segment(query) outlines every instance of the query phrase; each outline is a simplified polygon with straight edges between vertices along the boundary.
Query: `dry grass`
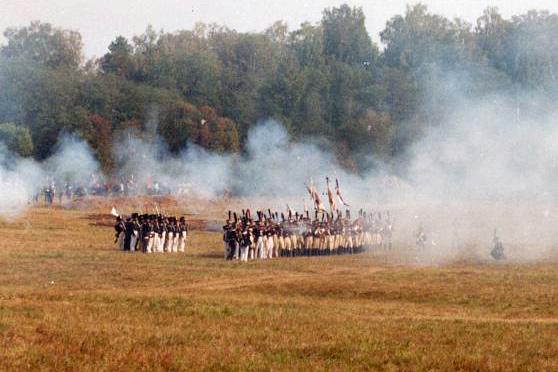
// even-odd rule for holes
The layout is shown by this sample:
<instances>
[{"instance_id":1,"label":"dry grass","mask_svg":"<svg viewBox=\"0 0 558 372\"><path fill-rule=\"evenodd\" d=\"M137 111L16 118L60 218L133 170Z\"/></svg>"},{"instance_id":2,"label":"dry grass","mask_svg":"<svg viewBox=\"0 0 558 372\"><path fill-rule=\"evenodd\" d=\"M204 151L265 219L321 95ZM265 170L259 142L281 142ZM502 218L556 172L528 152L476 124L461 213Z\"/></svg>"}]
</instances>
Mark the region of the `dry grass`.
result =
<instances>
[{"instance_id":1,"label":"dry grass","mask_svg":"<svg viewBox=\"0 0 558 372\"><path fill-rule=\"evenodd\" d=\"M112 229L91 215L96 211L40 207L33 209L18 221L0 222L0 370L105 371L157 370L164 371L197 370L360 370L397 371L558 371L558 269L556 262L516 266L475 263L462 263L439 267L421 267L397 264L401 251L389 256L373 257L367 255L269 260L240 264L223 261L220 233L194 231L186 254L148 255L117 252L112 249ZM208 209L198 215L208 220L214 211Z\"/></svg>"}]
</instances>

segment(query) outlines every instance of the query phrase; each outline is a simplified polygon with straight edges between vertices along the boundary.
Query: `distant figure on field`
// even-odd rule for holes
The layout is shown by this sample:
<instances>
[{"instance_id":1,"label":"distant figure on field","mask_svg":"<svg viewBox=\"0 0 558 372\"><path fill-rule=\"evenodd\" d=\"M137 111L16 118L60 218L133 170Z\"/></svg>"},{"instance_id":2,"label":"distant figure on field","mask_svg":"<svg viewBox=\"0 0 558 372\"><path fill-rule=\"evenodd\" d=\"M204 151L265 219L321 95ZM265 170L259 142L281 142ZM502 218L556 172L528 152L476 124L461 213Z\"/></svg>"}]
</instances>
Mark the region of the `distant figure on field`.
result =
<instances>
[{"instance_id":1,"label":"distant figure on field","mask_svg":"<svg viewBox=\"0 0 558 372\"><path fill-rule=\"evenodd\" d=\"M493 243L494 241L494 246L491 252L491 256L495 259L500 260L507 258L505 257L503 245L498 236L497 237L496 228L494 231Z\"/></svg>"},{"instance_id":2,"label":"distant figure on field","mask_svg":"<svg viewBox=\"0 0 558 372\"><path fill-rule=\"evenodd\" d=\"M415 234L416 242L416 247L419 248L424 248L427 240L427 238L423 228L421 224Z\"/></svg>"}]
</instances>

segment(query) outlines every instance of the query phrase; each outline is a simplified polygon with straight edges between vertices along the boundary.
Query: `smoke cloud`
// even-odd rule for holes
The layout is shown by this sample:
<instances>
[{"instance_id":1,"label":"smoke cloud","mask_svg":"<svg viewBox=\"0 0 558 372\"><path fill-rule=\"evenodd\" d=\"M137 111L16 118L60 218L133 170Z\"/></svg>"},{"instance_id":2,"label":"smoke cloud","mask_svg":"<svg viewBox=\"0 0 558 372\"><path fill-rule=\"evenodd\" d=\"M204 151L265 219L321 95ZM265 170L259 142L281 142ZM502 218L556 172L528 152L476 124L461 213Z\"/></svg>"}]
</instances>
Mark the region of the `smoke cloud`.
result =
<instances>
[{"instance_id":1,"label":"smoke cloud","mask_svg":"<svg viewBox=\"0 0 558 372\"><path fill-rule=\"evenodd\" d=\"M325 194L325 176L340 180L344 195L354 210L383 211L389 209L396 218L394 244L410 251L419 262L441 263L463 258L488 259L494 232L501 238L510 258L521 261L543 259L554 255L554 247L558 241L553 224L558 212L556 184L558 180L558 139L557 112L549 107L536 116L518 110L517 96L501 93L477 99L467 99L455 82L463 80L455 78L442 91L453 100L441 125L427 129L425 136L415 143L399 162L398 177L391 171L393 165L383 165L376 158L370 161L378 166L365 174L354 174L340 167L335 157L317 137L294 143L281 123L269 120L258 123L249 133L243 154L223 154L210 152L191 143L177 155L171 155L162 140L153 134L148 141L128 132L117 141L113 151L117 169L114 178L131 179L140 192L147 185L191 197L212 198L229 191L235 195L258 198L248 199L245 207L254 209L267 208L284 211L286 202L294 209L302 212L304 200L312 207L304 186L313 178L327 205ZM63 135L54 155L41 164L28 159L19 159L0 147L0 210L3 216L13 216L22 211L49 179L86 184L90 181L91 175L99 172L99 166L87 144L79 138ZM415 239L414 234L420 227L426 232L428 243L423 251L414 251ZM153 110L149 125L154 134L158 124L157 111ZM535 106L547 100L535 96L522 106Z\"/></svg>"}]
</instances>

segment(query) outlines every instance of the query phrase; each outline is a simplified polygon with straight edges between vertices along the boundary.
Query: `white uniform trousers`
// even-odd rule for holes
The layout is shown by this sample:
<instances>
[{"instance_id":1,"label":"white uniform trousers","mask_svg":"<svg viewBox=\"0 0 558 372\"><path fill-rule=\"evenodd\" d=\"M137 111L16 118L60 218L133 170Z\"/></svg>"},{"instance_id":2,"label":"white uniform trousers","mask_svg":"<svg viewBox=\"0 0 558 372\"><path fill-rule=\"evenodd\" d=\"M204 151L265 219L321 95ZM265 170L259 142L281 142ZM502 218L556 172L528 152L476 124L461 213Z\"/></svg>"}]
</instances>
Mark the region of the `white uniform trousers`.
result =
<instances>
[{"instance_id":1,"label":"white uniform trousers","mask_svg":"<svg viewBox=\"0 0 558 372\"><path fill-rule=\"evenodd\" d=\"M172 252L172 247L174 239L174 233L172 232L167 232L165 241L164 250L166 252Z\"/></svg>"},{"instance_id":2,"label":"white uniform trousers","mask_svg":"<svg viewBox=\"0 0 558 372\"><path fill-rule=\"evenodd\" d=\"M273 257L274 241L273 236L269 236L267 239L266 246L266 250L267 258L271 258L270 259Z\"/></svg>"},{"instance_id":3,"label":"white uniform trousers","mask_svg":"<svg viewBox=\"0 0 558 372\"><path fill-rule=\"evenodd\" d=\"M240 260L244 262L247 262L248 260L248 254L250 249L250 245L248 245L242 244L240 248L241 253L240 256Z\"/></svg>"},{"instance_id":4,"label":"white uniform trousers","mask_svg":"<svg viewBox=\"0 0 558 372\"><path fill-rule=\"evenodd\" d=\"M125 236L125 232L120 232L117 238L117 240L115 244L116 245L116 249L120 250L124 250L124 244Z\"/></svg>"},{"instance_id":5,"label":"white uniform trousers","mask_svg":"<svg viewBox=\"0 0 558 372\"><path fill-rule=\"evenodd\" d=\"M265 252L264 254L265 248L265 241L263 236L259 236L256 243L256 258L260 258L261 259L265 258Z\"/></svg>"},{"instance_id":6,"label":"white uniform trousers","mask_svg":"<svg viewBox=\"0 0 558 372\"><path fill-rule=\"evenodd\" d=\"M186 252L185 251L186 244L187 232L186 231L182 231L180 236L179 237L178 251L182 253Z\"/></svg>"},{"instance_id":7,"label":"white uniform trousers","mask_svg":"<svg viewBox=\"0 0 558 372\"><path fill-rule=\"evenodd\" d=\"M140 233L136 230L134 230L130 240L130 251L135 251L136 246L139 234Z\"/></svg>"}]
</instances>

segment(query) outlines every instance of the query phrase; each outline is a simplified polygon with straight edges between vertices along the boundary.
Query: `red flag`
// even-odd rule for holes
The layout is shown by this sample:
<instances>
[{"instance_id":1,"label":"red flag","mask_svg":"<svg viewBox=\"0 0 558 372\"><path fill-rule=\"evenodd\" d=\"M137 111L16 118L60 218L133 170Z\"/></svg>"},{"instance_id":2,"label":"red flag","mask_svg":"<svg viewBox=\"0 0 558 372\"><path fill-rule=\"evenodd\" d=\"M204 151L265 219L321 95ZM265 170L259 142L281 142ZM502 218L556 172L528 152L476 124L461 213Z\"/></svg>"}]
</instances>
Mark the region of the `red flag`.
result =
<instances>
[{"instance_id":1,"label":"red flag","mask_svg":"<svg viewBox=\"0 0 558 372\"><path fill-rule=\"evenodd\" d=\"M340 191L339 182L337 178L336 180L336 193L340 202L345 206L350 207L350 206L343 198Z\"/></svg>"},{"instance_id":2,"label":"red flag","mask_svg":"<svg viewBox=\"0 0 558 372\"><path fill-rule=\"evenodd\" d=\"M330 207L331 211L335 211L337 209L336 206L334 198L332 189L330 187L329 183L329 179L330 178L326 177L327 189L328 200Z\"/></svg>"}]
</instances>

